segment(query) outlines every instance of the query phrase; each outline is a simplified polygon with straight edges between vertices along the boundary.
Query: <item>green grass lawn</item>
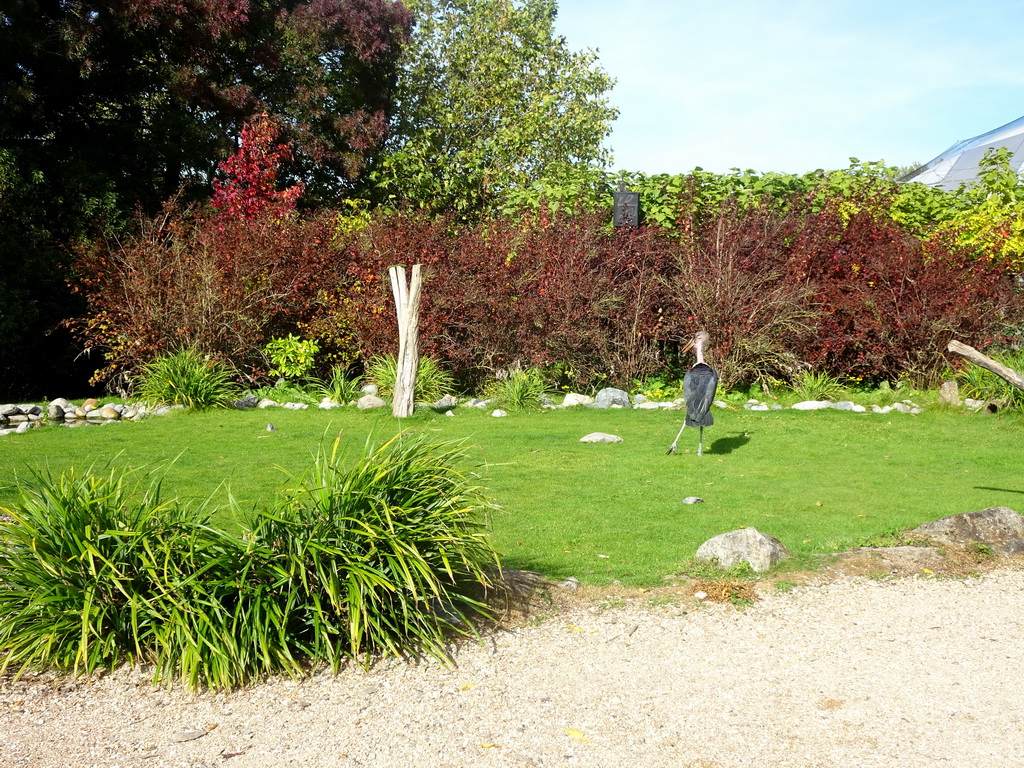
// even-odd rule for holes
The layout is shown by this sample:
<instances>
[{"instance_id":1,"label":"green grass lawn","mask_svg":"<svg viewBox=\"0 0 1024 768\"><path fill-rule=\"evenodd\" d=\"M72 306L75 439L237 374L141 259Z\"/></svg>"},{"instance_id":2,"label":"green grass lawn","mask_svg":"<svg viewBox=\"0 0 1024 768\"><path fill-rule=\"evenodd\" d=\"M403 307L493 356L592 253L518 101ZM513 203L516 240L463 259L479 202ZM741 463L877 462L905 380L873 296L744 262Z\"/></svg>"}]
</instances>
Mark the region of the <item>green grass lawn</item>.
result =
<instances>
[{"instance_id":1,"label":"green grass lawn","mask_svg":"<svg viewBox=\"0 0 1024 768\"><path fill-rule=\"evenodd\" d=\"M368 439L381 441L400 431L425 432L438 441L464 440L469 460L502 509L492 520L494 541L507 567L535 569L554 579L572 575L598 585L614 578L631 585L652 585L688 566L697 547L712 535L749 525L779 538L797 557L841 550L940 517L996 505L1024 509L1020 448L1024 416L996 416L935 409L916 416L892 413L716 411L716 425L705 432L705 456L696 457L696 430L684 431L677 455L664 455L683 418L680 411L570 409L492 418L487 411L461 409L452 418L426 411L398 423L388 411L310 410L184 412L142 422L75 428L50 427L0 438L0 507L16 503L18 480L34 470L113 465L149 468L163 478L164 494L193 499L214 498L221 525L234 525L227 501L229 493L244 506L266 503L309 465L318 446L340 434L343 448L355 460ZM583 444L578 438L597 430L622 436L617 444ZM703 504L682 504L687 495L705 498ZM268 420L279 429L268 433Z\"/></svg>"}]
</instances>

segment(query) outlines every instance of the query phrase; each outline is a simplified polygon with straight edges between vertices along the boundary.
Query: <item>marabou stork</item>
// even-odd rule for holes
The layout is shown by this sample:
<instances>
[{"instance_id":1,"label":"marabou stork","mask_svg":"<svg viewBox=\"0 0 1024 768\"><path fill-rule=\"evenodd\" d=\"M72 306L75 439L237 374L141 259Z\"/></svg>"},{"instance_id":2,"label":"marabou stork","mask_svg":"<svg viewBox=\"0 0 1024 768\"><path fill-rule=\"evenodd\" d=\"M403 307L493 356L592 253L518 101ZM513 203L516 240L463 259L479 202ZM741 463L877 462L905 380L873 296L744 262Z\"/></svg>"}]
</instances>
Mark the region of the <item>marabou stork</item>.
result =
<instances>
[{"instance_id":1,"label":"marabou stork","mask_svg":"<svg viewBox=\"0 0 1024 768\"><path fill-rule=\"evenodd\" d=\"M693 340L683 349L695 348L696 364L684 375L683 388L686 410L685 420L676 438L666 453L671 454L676 451L678 440L686 426L699 427L698 451L697 455L702 456L703 427L714 425L714 420L710 408L714 399L718 381L718 374L704 362L703 348L708 339L707 333L702 330L696 333Z\"/></svg>"}]
</instances>

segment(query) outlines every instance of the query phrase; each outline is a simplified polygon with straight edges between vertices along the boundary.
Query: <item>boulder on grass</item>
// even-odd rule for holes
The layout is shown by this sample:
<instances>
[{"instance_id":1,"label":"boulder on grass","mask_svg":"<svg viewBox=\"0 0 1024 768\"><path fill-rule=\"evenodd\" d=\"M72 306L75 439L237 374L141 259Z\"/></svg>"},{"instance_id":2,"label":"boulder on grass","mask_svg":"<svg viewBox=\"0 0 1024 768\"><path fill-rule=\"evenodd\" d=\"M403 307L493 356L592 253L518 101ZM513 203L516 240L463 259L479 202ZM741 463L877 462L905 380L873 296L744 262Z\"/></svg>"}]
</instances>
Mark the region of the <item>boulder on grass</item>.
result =
<instances>
[{"instance_id":1,"label":"boulder on grass","mask_svg":"<svg viewBox=\"0 0 1024 768\"><path fill-rule=\"evenodd\" d=\"M717 562L718 567L727 570L742 562L747 562L757 572L764 572L788 556L788 552L782 543L773 537L763 533L752 527L747 527L718 535L704 542L698 549L695 556L697 560L707 562Z\"/></svg>"},{"instance_id":2,"label":"boulder on grass","mask_svg":"<svg viewBox=\"0 0 1024 768\"><path fill-rule=\"evenodd\" d=\"M593 407L602 408L617 407L628 408L632 407L628 393L620 389L608 387L603 389L598 392L593 403Z\"/></svg>"},{"instance_id":3,"label":"boulder on grass","mask_svg":"<svg viewBox=\"0 0 1024 768\"><path fill-rule=\"evenodd\" d=\"M1024 551L1024 516L1007 507L994 507L947 517L921 525L909 533L922 536L942 544L957 546L967 546L973 543L982 544L997 554L1006 555Z\"/></svg>"}]
</instances>

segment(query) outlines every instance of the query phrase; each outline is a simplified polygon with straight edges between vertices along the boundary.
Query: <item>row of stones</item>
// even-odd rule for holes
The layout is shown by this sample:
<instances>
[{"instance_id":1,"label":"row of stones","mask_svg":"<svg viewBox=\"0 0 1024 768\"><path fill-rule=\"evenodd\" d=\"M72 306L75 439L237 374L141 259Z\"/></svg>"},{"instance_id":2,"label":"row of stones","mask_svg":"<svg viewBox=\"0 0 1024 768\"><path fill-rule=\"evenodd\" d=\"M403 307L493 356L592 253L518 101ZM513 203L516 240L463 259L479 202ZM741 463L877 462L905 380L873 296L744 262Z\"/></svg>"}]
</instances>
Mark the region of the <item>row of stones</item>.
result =
<instances>
[{"instance_id":1,"label":"row of stones","mask_svg":"<svg viewBox=\"0 0 1024 768\"><path fill-rule=\"evenodd\" d=\"M10 404L0 405L0 436L12 433L22 433L30 429L42 426L44 422L75 426L93 423L106 423L124 420L140 420L151 414L160 415L168 412L175 407L169 406L150 407L143 404L133 404L129 405L117 403L100 404L97 399L88 399L81 405L76 405L63 398L57 398L44 407L34 404Z\"/></svg>"}]
</instances>

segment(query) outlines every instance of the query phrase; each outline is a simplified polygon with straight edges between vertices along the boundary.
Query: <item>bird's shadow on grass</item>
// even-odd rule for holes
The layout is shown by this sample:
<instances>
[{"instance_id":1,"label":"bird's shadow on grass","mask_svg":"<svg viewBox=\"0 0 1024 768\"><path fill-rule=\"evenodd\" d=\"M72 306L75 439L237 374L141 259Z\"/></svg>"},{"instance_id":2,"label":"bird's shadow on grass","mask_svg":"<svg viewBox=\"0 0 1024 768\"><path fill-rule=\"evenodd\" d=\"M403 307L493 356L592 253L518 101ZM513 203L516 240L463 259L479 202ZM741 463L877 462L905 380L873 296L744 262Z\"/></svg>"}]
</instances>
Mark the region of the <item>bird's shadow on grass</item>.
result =
<instances>
[{"instance_id":1,"label":"bird's shadow on grass","mask_svg":"<svg viewBox=\"0 0 1024 768\"><path fill-rule=\"evenodd\" d=\"M979 486L975 486L976 489L981 490L985 490L1002 492L1011 493L1024 494L1024 490L1020 490L1004 488L1000 488Z\"/></svg>"},{"instance_id":2,"label":"bird's shadow on grass","mask_svg":"<svg viewBox=\"0 0 1024 768\"><path fill-rule=\"evenodd\" d=\"M709 453L722 454L728 454L746 445L750 440L750 432L739 432L732 435L715 440L709 448Z\"/></svg>"}]
</instances>

